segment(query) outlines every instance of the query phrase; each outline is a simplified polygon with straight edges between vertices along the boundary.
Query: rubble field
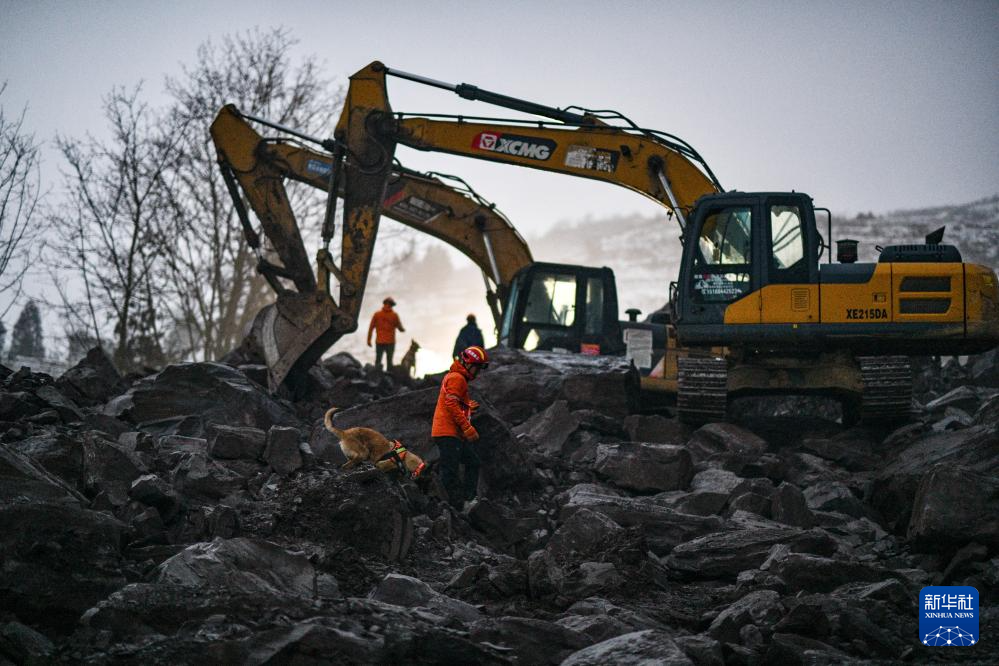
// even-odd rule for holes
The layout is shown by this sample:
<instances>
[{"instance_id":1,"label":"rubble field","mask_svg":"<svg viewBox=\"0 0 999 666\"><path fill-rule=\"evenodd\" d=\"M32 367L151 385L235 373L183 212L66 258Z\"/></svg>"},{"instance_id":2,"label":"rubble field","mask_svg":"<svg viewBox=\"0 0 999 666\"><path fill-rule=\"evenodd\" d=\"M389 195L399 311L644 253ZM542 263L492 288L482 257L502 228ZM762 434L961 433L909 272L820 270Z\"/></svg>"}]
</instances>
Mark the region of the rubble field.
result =
<instances>
[{"instance_id":1,"label":"rubble field","mask_svg":"<svg viewBox=\"0 0 999 666\"><path fill-rule=\"evenodd\" d=\"M999 605L999 361L995 352L945 364L919 363L913 417L906 423L844 428L836 419L836 407L814 398L773 398L735 403L730 422L691 428L665 415L635 414L637 375L619 360L495 350L492 367L471 385L482 463L479 500L463 513L447 507L435 472L416 482L363 465L342 472L343 453L321 422L326 408L338 405L337 427L367 426L399 440L434 466L438 456L429 433L440 377L413 380L380 372L340 353L313 367L296 400L267 394L265 367L248 363L187 363L144 376L121 377L99 348L60 377L0 367L0 664L86 663L101 664L515 664L576 666L614 664L801 664L953 662L999 664ZM981 644L954 650L922 646L918 637L917 596L926 585L972 585L981 593Z\"/></svg>"}]
</instances>

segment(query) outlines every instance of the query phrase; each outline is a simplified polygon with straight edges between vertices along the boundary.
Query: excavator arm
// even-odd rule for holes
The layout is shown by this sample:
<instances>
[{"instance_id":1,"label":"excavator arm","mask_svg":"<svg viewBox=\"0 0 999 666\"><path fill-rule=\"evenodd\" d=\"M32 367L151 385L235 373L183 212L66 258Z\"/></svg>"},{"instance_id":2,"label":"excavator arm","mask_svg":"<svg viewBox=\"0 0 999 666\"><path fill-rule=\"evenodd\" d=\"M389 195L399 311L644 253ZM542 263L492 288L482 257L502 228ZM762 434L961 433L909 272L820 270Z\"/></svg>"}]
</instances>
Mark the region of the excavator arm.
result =
<instances>
[{"instance_id":1,"label":"excavator arm","mask_svg":"<svg viewBox=\"0 0 999 666\"><path fill-rule=\"evenodd\" d=\"M723 191L710 169L694 149L677 137L656 131L642 129L619 114L589 111L578 113L520 100L465 84L453 85L388 68L376 61L351 77L346 104L337 126L336 136L355 157L358 165L351 188L389 170L397 143L421 150L436 151L599 180L631 189L659 202L674 213L682 226L695 201L704 195ZM395 114L389 105L385 75L392 75L455 92L463 97L551 118L556 122L480 119L452 116ZM350 216L352 199L348 194L346 212ZM366 201L366 212L373 209L370 201Z\"/></svg>"},{"instance_id":2,"label":"excavator arm","mask_svg":"<svg viewBox=\"0 0 999 666\"><path fill-rule=\"evenodd\" d=\"M268 365L270 389L275 390L290 376L306 371L339 337L355 330L381 214L445 241L470 258L483 271L489 304L498 324L513 274L533 261L526 243L509 221L496 208L456 177L415 172L393 162L384 175L385 183L366 187L364 174L356 175L364 166L348 154L340 169L356 171L336 178L337 143L312 138L290 129L260 121L284 131L281 139L264 139L235 107L228 105L221 110L210 128L219 163L233 199L247 242L258 255L258 269L278 295L276 302L264 308L255 319L250 342L262 353ZM378 194L374 215L369 208L345 219L342 228L341 262L338 266L325 246L317 252L317 270L314 274L285 186L287 178L347 197L350 206ZM250 219L243 199L255 213L280 265L266 258L257 232ZM311 149L293 137L316 143L330 152ZM323 234L327 244L333 232L329 216ZM332 297L331 282L335 279L339 286L338 299ZM365 195L357 197L358 182Z\"/></svg>"}]
</instances>

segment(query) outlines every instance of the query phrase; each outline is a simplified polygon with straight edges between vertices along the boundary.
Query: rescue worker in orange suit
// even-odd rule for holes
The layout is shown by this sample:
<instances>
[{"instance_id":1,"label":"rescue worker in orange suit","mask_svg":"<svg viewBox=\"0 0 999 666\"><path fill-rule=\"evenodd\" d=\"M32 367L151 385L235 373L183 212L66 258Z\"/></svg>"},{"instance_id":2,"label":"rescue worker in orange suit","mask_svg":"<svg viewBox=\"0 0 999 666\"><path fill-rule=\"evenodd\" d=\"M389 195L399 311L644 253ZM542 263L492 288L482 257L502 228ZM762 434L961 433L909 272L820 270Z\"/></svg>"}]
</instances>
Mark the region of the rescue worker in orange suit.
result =
<instances>
[{"instance_id":1,"label":"rescue worker in orange suit","mask_svg":"<svg viewBox=\"0 0 999 666\"><path fill-rule=\"evenodd\" d=\"M405 332L398 315L392 308L397 304L391 297L386 297L383 301L383 307L372 316L367 336L367 346L372 346L372 332L375 332L375 345L376 355L375 364L378 369L382 370L382 356L386 357L386 366L388 370L392 370L395 345L395 331Z\"/></svg>"},{"instance_id":2,"label":"rescue worker in orange suit","mask_svg":"<svg viewBox=\"0 0 999 666\"><path fill-rule=\"evenodd\" d=\"M432 437L440 453L443 484L451 505L460 511L467 510L477 494L480 460L473 443L479 439L479 434L470 421L471 416L479 404L469 397L468 384L489 366L488 356L482 346L473 346L463 350L452 364L450 369L443 379L433 418ZM460 476L458 468L464 464L464 480Z\"/></svg>"}]
</instances>

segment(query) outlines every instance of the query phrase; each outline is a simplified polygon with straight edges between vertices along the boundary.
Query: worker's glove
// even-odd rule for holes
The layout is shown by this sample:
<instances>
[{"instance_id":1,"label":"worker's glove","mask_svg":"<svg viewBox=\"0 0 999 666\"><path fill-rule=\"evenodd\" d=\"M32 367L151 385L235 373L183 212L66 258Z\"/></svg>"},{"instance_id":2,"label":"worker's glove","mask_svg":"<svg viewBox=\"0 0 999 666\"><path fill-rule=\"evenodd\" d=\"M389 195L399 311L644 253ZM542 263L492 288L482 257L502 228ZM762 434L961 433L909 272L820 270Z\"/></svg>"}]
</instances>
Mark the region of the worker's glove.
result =
<instances>
[{"instance_id":1,"label":"worker's glove","mask_svg":"<svg viewBox=\"0 0 999 666\"><path fill-rule=\"evenodd\" d=\"M480 407L480 403L474 400L470 400L469 403L469 409L471 413L473 413Z\"/></svg>"},{"instance_id":2,"label":"worker's glove","mask_svg":"<svg viewBox=\"0 0 999 666\"><path fill-rule=\"evenodd\" d=\"M372 343L369 339L367 342L367 346L371 347L372 345Z\"/></svg>"},{"instance_id":3,"label":"worker's glove","mask_svg":"<svg viewBox=\"0 0 999 666\"><path fill-rule=\"evenodd\" d=\"M473 426L469 425L467 428L463 428L462 433L463 437L466 442L473 442L479 439L479 435L477 431Z\"/></svg>"}]
</instances>

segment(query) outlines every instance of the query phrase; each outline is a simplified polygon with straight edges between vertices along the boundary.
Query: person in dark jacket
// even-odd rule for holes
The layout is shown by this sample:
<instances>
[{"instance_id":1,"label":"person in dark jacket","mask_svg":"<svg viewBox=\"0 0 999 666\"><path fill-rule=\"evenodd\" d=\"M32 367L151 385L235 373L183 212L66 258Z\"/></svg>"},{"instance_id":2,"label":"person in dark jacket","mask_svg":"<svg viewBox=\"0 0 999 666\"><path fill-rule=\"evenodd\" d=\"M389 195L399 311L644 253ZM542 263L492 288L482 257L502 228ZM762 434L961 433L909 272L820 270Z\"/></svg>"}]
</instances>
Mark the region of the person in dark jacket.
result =
<instances>
[{"instance_id":1,"label":"person in dark jacket","mask_svg":"<svg viewBox=\"0 0 999 666\"><path fill-rule=\"evenodd\" d=\"M457 358L462 351L470 347L484 347L484 341L481 329L476 325L476 315L470 314L466 317L467 323L460 331L455 343L452 355L453 358Z\"/></svg>"}]
</instances>

